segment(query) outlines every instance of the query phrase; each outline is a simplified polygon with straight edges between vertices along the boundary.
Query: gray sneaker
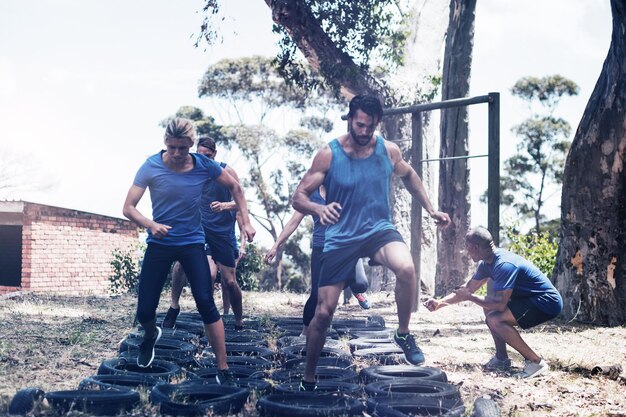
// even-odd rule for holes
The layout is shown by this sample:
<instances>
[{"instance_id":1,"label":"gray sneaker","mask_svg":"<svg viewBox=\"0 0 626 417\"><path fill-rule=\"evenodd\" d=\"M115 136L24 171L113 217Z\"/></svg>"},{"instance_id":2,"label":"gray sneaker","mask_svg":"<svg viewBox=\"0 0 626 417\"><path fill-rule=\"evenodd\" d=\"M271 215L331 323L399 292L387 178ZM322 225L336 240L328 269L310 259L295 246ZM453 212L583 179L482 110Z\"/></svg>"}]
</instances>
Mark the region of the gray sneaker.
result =
<instances>
[{"instance_id":1,"label":"gray sneaker","mask_svg":"<svg viewBox=\"0 0 626 417\"><path fill-rule=\"evenodd\" d=\"M493 370L506 371L510 370L511 366L511 360L508 358L504 359L500 359L495 356L492 358L486 363L482 366L487 370Z\"/></svg>"},{"instance_id":2,"label":"gray sneaker","mask_svg":"<svg viewBox=\"0 0 626 417\"><path fill-rule=\"evenodd\" d=\"M156 333L154 338L149 339L145 337L139 346L139 352L137 358L137 365L142 368L145 368L151 365L155 355L154 347L162 335L162 331L160 327L156 327Z\"/></svg>"},{"instance_id":3,"label":"gray sneaker","mask_svg":"<svg viewBox=\"0 0 626 417\"><path fill-rule=\"evenodd\" d=\"M542 358L539 363L535 363L529 360L524 361L525 366L523 371L515 375L516 378L531 378L539 376L549 371L549 365Z\"/></svg>"},{"instance_id":4,"label":"gray sneaker","mask_svg":"<svg viewBox=\"0 0 626 417\"><path fill-rule=\"evenodd\" d=\"M236 386L236 378L232 371L229 369L225 369L223 370L218 370L217 374L216 375L216 381L219 385L230 386Z\"/></svg>"}]
</instances>

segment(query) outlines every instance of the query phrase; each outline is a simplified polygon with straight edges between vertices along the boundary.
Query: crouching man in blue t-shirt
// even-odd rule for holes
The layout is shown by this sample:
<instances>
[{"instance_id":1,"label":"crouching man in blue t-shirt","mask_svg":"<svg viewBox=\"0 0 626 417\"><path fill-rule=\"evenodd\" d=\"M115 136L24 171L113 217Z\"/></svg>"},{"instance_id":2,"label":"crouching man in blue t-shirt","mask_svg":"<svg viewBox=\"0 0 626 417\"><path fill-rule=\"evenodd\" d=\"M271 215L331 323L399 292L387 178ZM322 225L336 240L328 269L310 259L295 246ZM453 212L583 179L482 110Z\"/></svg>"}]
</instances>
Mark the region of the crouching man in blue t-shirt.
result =
<instances>
[{"instance_id":1,"label":"crouching man in blue t-shirt","mask_svg":"<svg viewBox=\"0 0 626 417\"><path fill-rule=\"evenodd\" d=\"M563 305L562 298L554 286L538 268L520 256L496 247L489 231L482 227L478 227L467 233L465 243L466 249L473 261L478 262L478 268L470 281L450 294L439 300L429 299L423 304L428 310L435 311L445 306L465 301L471 301L484 308L486 321L495 343L496 354L484 367L488 369L508 370L512 366L506 350L507 344L519 352L525 359L524 370L515 376L529 378L541 375L549 370L548 364L530 348L522 338L515 326L527 329L557 317L561 312ZM484 297L473 294L485 283L491 278L493 284L488 286L488 294Z\"/></svg>"}]
</instances>

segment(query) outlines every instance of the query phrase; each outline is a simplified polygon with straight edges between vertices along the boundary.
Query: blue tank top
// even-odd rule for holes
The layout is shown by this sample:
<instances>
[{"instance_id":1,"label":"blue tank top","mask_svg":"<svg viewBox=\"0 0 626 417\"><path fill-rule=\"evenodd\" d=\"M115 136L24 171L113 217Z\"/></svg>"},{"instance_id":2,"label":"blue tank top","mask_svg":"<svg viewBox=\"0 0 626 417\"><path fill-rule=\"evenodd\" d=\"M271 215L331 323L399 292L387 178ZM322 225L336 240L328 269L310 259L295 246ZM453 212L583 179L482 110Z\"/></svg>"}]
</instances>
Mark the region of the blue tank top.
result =
<instances>
[{"instance_id":1,"label":"blue tank top","mask_svg":"<svg viewBox=\"0 0 626 417\"><path fill-rule=\"evenodd\" d=\"M155 222L171 226L167 236L160 238L154 238L148 228L147 242L170 246L179 246L191 244L204 244L204 234L201 224L200 206L201 202L201 192L206 183L212 183L221 174L222 168L215 162L203 155L190 153L195 165L191 171L180 173L172 171L163 163L162 151L147 159L137 172L134 182L136 186L149 189L152 206L152 216Z\"/></svg>"},{"instance_id":2,"label":"blue tank top","mask_svg":"<svg viewBox=\"0 0 626 417\"><path fill-rule=\"evenodd\" d=\"M314 226L313 230L312 247L315 248L323 248L325 240L325 234L327 226L322 224L321 223L319 216L313 215ZM310 197L311 201L318 204L325 205L326 203L325 199L321 195L318 188Z\"/></svg>"},{"instance_id":3,"label":"blue tank top","mask_svg":"<svg viewBox=\"0 0 626 417\"><path fill-rule=\"evenodd\" d=\"M343 207L338 223L328 226L325 237L324 252L339 249L361 241L380 231L396 229L391 221L391 213L389 201L390 182L393 168L385 147L383 138L379 136L376 140L375 150L369 157L361 159L352 158L343 149L336 138L329 143L332 153L331 164L324 181L327 202L337 202Z\"/></svg>"},{"instance_id":4,"label":"blue tank top","mask_svg":"<svg viewBox=\"0 0 626 417\"><path fill-rule=\"evenodd\" d=\"M215 181L211 181L206 183L202 191L201 209L202 225L205 230L212 233L229 236L234 235L234 227L236 220L236 212L231 210L227 210L220 212L214 212L210 206L213 201L230 202L232 198L229 188ZM219 165L224 169L227 165L222 161Z\"/></svg>"}]
</instances>

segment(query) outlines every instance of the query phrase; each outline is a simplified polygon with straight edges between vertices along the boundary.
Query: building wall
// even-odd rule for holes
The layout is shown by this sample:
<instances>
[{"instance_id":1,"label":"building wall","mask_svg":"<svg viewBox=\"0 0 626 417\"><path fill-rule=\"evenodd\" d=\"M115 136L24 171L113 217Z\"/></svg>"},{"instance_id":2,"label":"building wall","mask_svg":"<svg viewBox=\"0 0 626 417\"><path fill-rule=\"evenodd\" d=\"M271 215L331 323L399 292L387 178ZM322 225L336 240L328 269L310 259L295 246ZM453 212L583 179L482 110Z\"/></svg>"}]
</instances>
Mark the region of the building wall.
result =
<instances>
[{"instance_id":1,"label":"building wall","mask_svg":"<svg viewBox=\"0 0 626 417\"><path fill-rule=\"evenodd\" d=\"M21 283L21 290L51 294L73 295L102 294L108 293L111 268L112 251L117 248L125 250L138 244L138 229L133 223L121 219L73 210L30 203L24 203L23 220L22 278ZM9 287L4 287L6 293Z\"/></svg>"}]
</instances>

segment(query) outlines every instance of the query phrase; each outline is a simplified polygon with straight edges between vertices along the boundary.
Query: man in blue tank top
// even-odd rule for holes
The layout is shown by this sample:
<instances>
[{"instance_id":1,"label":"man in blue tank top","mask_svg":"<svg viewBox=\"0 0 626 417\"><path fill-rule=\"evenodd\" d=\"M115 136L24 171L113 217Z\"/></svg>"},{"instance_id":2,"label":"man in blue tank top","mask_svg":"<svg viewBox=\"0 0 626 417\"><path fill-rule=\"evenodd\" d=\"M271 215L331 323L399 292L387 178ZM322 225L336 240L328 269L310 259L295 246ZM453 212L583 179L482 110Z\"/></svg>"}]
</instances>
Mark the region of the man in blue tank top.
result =
<instances>
[{"instance_id":1,"label":"man in blue tank top","mask_svg":"<svg viewBox=\"0 0 626 417\"><path fill-rule=\"evenodd\" d=\"M524 379L538 376L550 370L548 364L525 343L515 326L527 329L552 319L560 314L563 304L560 294L544 274L531 263L522 257L500 248L496 248L489 230L478 226L467 233L465 242L467 252L478 265L477 271L465 285L439 300L431 299L423 304L431 311L435 311L445 306L465 301L470 301L482 307L486 315L486 322L494 340L496 351L496 355L484 365L487 370L509 370L512 362L508 357L506 346L507 344L519 352L525 359L524 370L515 375ZM473 294L486 283L488 284L487 296L478 296Z\"/></svg>"},{"instance_id":2,"label":"man in blue tank top","mask_svg":"<svg viewBox=\"0 0 626 417\"><path fill-rule=\"evenodd\" d=\"M447 226L450 222L449 215L433 209L419 176L402 157L399 147L373 134L383 115L382 105L377 97L370 95L358 95L351 99L348 116L348 132L328 144L317 153L309 169L301 181L293 196L293 207L302 213L319 216L321 223L327 225L321 267L317 307L309 328L307 339L306 367L300 390L315 390L315 369L324 344L327 330L330 324L341 293L353 278L355 265L359 258L370 257L373 262L390 268L396 276L395 296L399 323L394 339L403 350L407 361L416 365L424 362L424 356L409 331L409 325L416 288L416 279L411 255L408 247L392 223L389 196L392 174L399 176L410 193L417 198L428 213L440 226ZM327 189L326 205L318 204L310 200L310 195L322 185Z\"/></svg>"}]
</instances>

